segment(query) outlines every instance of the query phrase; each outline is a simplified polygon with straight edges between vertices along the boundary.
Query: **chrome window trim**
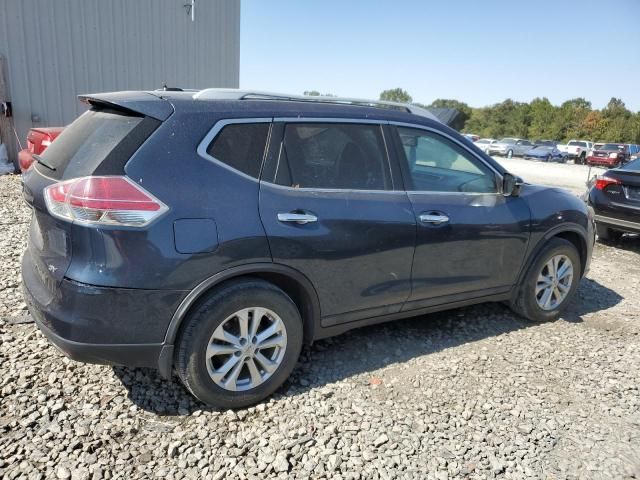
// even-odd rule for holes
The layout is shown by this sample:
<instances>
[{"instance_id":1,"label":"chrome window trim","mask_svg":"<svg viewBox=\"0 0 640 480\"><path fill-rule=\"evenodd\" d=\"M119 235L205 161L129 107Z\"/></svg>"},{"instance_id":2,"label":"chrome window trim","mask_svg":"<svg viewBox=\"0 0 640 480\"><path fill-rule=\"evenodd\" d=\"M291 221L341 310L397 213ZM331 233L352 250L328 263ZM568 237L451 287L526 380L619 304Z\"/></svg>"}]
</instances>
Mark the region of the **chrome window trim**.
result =
<instances>
[{"instance_id":1,"label":"chrome window trim","mask_svg":"<svg viewBox=\"0 0 640 480\"><path fill-rule=\"evenodd\" d=\"M273 123L273 117L264 117L250 118L245 117L241 118L230 118L217 121L197 146L197 154L201 157L235 173L240 175L255 182L259 182L259 178L256 178L232 167L224 162L214 157L207 152L207 148L224 127L235 124L271 123ZM264 156L269 143L269 135L268 133L261 163L261 168L264 161Z\"/></svg>"}]
</instances>

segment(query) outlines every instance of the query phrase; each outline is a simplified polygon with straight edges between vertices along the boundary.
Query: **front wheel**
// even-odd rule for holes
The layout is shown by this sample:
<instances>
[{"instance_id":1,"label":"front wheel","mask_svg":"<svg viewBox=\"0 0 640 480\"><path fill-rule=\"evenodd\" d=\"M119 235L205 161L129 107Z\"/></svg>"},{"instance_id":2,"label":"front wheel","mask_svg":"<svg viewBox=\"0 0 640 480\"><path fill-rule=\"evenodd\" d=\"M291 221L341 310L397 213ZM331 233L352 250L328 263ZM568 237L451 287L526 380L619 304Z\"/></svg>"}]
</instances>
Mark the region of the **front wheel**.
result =
<instances>
[{"instance_id":1,"label":"front wheel","mask_svg":"<svg viewBox=\"0 0 640 480\"><path fill-rule=\"evenodd\" d=\"M513 156L513 152L512 150L508 150L508 151L506 155L507 158L511 159Z\"/></svg>"},{"instance_id":2,"label":"front wheel","mask_svg":"<svg viewBox=\"0 0 640 480\"><path fill-rule=\"evenodd\" d=\"M301 316L295 304L285 292L268 282L258 279L244 279L232 282L212 292L199 302L186 320L179 337L176 356L176 370L183 383L194 396L210 406L221 408L241 408L257 403L272 394L288 377L295 366L301 350L303 336Z\"/></svg>"},{"instance_id":3,"label":"front wheel","mask_svg":"<svg viewBox=\"0 0 640 480\"><path fill-rule=\"evenodd\" d=\"M581 265L579 252L571 242L560 238L552 238L543 248L529 269L523 281L519 287L516 297L511 303L511 308L517 313L534 322L542 322L556 320L574 295L581 277Z\"/></svg>"},{"instance_id":4,"label":"front wheel","mask_svg":"<svg viewBox=\"0 0 640 480\"><path fill-rule=\"evenodd\" d=\"M552 156L550 155L548 155L545 160L547 162L551 162L552 158Z\"/></svg>"}]
</instances>

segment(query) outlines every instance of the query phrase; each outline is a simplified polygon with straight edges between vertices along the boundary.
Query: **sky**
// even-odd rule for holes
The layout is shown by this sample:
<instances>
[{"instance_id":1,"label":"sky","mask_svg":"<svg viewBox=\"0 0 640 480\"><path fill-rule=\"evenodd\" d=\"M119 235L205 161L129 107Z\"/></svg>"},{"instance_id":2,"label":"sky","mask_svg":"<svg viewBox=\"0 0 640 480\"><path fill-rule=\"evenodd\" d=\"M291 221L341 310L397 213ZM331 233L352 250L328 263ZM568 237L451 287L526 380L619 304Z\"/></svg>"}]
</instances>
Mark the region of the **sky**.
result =
<instances>
[{"instance_id":1,"label":"sky","mask_svg":"<svg viewBox=\"0 0 640 480\"><path fill-rule=\"evenodd\" d=\"M536 97L546 97L556 106L571 98L583 97L592 102L593 108L603 108L612 96L621 98L632 111L640 111L640 0L510 0L241 0L240 88L299 94L309 89L348 97L377 98L384 89L400 87L408 91L415 101L428 104L437 98L454 98L475 107L490 105L508 98L527 102Z\"/></svg>"}]
</instances>

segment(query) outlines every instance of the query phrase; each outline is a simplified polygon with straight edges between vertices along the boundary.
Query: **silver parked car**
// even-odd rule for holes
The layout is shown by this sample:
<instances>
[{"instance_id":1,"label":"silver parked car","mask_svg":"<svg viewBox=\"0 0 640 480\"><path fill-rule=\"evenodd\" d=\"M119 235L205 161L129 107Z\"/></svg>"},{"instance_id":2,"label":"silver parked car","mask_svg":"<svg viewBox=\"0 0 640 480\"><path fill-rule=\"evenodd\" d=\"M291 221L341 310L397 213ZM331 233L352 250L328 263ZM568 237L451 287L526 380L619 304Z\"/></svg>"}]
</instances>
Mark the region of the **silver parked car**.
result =
<instances>
[{"instance_id":1,"label":"silver parked car","mask_svg":"<svg viewBox=\"0 0 640 480\"><path fill-rule=\"evenodd\" d=\"M497 142L492 144L488 147L487 152L490 155L501 155L510 158L513 156L523 156L525 153L533 148L533 143L524 139L506 137Z\"/></svg>"}]
</instances>

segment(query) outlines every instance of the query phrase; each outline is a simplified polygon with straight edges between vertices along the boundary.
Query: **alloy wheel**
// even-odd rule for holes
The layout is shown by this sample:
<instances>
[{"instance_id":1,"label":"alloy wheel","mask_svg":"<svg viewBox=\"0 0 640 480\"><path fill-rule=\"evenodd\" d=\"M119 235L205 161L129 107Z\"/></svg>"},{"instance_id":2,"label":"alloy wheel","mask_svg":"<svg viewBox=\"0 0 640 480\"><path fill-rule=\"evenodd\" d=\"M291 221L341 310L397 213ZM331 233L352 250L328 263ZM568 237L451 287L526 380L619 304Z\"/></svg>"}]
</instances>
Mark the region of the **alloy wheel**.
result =
<instances>
[{"instance_id":1,"label":"alloy wheel","mask_svg":"<svg viewBox=\"0 0 640 480\"><path fill-rule=\"evenodd\" d=\"M547 311L556 309L561 305L569 293L573 282L573 274L574 270L572 261L565 255L560 254L552 257L545 263L537 278L535 293L537 303L540 308Z\"/></svg>"},{"instance_id":2,"label":"alloy wheel","mask_svg":"<svg viewBox=\"0 0 640 480\"><path fill-rule=\"evenodd\" d=\"M245 391L255 388L265 382L275 372L282 362L287 347L287 332L283 321L278 315L269 309L258 307L253 307L240 310L226 318L215 330L208 343L206 351L206 365L210 377L220 387L229 391Z\"/></svg>"}]
</instances>

